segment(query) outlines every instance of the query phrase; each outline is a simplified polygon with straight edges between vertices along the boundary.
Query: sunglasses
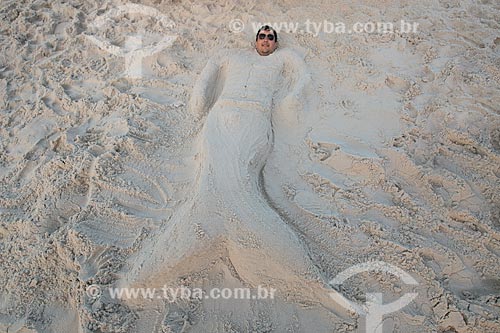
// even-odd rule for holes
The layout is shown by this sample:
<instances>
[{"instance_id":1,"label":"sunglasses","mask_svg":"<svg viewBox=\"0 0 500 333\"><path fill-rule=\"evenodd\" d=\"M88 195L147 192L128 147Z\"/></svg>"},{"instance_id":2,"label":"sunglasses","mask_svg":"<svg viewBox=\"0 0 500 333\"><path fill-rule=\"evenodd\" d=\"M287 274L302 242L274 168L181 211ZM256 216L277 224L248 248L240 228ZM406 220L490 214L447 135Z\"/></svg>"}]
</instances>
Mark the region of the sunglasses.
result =
<instances>
[{"instance_id":1,"label":"sunglasses","mask_svg":"<svg viewBox=\"0 0 500 333\"><path fill-rule=\"evenodd\" d=\"M260 40L264 40L267 37L269 41L273 41L274 39L274 35L272 34L266 34L268 35L261 33L263 34L259 34L258 37Z\"/></svg>"}]
</instances>

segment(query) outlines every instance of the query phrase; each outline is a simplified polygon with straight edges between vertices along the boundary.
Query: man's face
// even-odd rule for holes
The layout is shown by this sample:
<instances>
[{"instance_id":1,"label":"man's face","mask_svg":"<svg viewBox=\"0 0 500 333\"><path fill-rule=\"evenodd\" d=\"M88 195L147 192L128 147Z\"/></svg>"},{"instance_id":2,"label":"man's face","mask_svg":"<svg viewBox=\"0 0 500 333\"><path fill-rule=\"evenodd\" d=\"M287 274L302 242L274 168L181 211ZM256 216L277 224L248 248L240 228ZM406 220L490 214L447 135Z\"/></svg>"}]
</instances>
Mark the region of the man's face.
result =
<instances>
[{"instance_id":1,"label":"man's face","mask_svg":"<svg viewBox=\"0 0 500 333\"><path fill-rule=\"evenodd\" d=\"M258 38L257 36L256 45L256 49L258 53L262 56L266 56L274 52L277 46L276 39L275 41L273 31L269 30L260 30ZM261 39L262 35L265 35L265 38ZM268 39L270 38L274 39L272 40Z\"/></svg>"}]
</instances>

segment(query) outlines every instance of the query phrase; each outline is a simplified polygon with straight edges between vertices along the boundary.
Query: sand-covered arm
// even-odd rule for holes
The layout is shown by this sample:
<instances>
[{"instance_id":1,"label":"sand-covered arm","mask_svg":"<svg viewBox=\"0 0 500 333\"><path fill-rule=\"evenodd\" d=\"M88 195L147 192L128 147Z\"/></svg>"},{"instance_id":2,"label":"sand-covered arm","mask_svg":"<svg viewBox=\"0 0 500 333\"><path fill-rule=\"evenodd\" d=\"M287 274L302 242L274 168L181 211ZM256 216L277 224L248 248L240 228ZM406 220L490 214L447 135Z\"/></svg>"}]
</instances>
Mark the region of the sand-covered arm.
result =
<instances>
[{"instance_id":1,"label":"sand-covered arm","mask_svg":"<svg viewBox=\"0 0 500 333\"><path fill-rule=\"evenodd\" d=\"M284 72L284 78L288 81L287 90L284 95L284 97L279 104L281 109L284 109L290 111L298 111L304 109L305 95L305 89L311 82L311 75L303 58L295 52L291 50L283 50Z\"/></svg>"},{"instance_id":2,"label":"sand-covered arm","mask_svg":"<svg viewBox=\"0 0 500 333\"><path fill-rule=\"evenodd\" d=\"M216 53L207 63L196 82L192 92L189 104L189 110L194 116L198 118L203 116L209 106L211 100L212 100L214 92L213 89L216 85L218 74L221 68L222 58L220 53Z\"/></svg>"},{"instance_id":3,"label":"sand-covered arm","mask_svg":"<svg viewBox=\"0 0 500 333\"><path fill-rule=\"evenodd\" d=\"M304 90L311 82L311 75L307 68L305 61L296 53L292 51L287 50L285 54L285 75L289 76L288 79L291 80L291 83L289 91L285 96L285 100L289 99L293 99L297 101L303 101L304 95Z\"/></svg>"}]
</instances>

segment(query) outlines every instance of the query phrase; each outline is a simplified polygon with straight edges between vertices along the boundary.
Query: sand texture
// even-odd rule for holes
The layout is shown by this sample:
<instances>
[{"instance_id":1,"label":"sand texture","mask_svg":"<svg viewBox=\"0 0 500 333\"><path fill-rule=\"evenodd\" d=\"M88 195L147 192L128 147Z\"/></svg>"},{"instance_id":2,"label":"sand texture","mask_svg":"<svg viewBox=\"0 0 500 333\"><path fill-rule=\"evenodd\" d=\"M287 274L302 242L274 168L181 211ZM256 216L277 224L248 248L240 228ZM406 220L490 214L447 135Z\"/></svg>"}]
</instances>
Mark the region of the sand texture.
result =
<instances>
[{"instance_id":1,"label":"sand texture","mask_svg":"<svg viewBox=\"0 0 500 333\"><path fill-rule=\"evenodd\" d=\"M113 1L4 1L0 2L0 267L0 332L30 333L35 332L367 332L366 313L347 308L346 303L365 305L368 293L382 293L386 304L410 292L418 295L406 306L385 316L381 332L500 332L500 4L495 0L359 1L147 1L132 3ZM278 50L268 57L259 56L253 48L254 31L250 22L343 22L348 26L356 22L397 22L403 20L420 24L416 33L320 33L280 31ZM218 299L112 298L108 288L160 288L164 286L198 288L275 288L274 299ZM413 286L386 272L364 272L346 279L339 287L329 282L355 264L381 262L396 266L417 281ZM236 18L246 25L241 33L230 25ZM89 294L89 285L102 291L96 298Z\"/></svg>"}]
</instances>

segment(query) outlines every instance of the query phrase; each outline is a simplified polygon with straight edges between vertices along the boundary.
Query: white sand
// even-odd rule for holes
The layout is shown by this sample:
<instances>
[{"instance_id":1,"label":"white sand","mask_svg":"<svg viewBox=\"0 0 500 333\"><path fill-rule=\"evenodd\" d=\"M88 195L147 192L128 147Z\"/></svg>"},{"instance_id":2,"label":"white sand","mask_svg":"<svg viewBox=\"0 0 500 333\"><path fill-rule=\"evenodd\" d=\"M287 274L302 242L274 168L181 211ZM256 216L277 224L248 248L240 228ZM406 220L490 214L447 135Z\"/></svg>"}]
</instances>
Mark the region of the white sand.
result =
<instances>
[{"instance_id":1,"label":"white sand","mask_svg":"<svg viewBox=\"0 0 500 333\"><path fill-rule=\"evenodd\" d=\"M319 1L231 2L141 2L146 15L134 14L135 6L119 7L127 2L68 2L64 3L3 1L0 5L0 145L0 211L1 263L0 332L364 332L364 316L350 314L330 299L328 282L350 266L380 260L404 270L419 283L414 287L387 273L363 273L345 281L339 291L349 300L362 306L367 292L382 292L385 304L413 291L419 294L409 305L385 317L383 332L500 332L500 5L495 1L368 1L340 2ZM303 92L302 109L278 101L295 82L293 67L286 67L276 83L279 92L270 122L246 115L234 121L246 132L222 133L235 139L223 149L215 149L224 143L215 133L225 128L207 126L208 115L194 116L189 101L201 94L194 86L209 58L222 50L252 53L254 33L250 22L304 22L308 19L315 22L400 22L419 22L417 34L335 34L279 33L280 49L274 56L290 52L303 59L311 78ZM160 287L164 285L205 289L266 286L277 290L274 300L209 299L168 301L162 298L113 300L106 288L129 286ZM130 67L138 59L122 57L119 50L141 50L153 42L140 68ZM229 21L240 18L247 28L241 33L230 31ZM254 143L252 138L272 128L273 141ZM91 298L86 291L91 284L103 289L101 297ZM239 85L245 82L244 68L230 79ZM210 165L217 176L204 178L203 166ZM99 20L115 12L114 22ZM224 101L222 108L239 107ZM128 14L116 10L128 7ZM260 155L265 147L273 151ZM258 163L265 163L262 175Z\"/></svg>"}]
</instances>

